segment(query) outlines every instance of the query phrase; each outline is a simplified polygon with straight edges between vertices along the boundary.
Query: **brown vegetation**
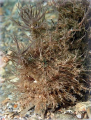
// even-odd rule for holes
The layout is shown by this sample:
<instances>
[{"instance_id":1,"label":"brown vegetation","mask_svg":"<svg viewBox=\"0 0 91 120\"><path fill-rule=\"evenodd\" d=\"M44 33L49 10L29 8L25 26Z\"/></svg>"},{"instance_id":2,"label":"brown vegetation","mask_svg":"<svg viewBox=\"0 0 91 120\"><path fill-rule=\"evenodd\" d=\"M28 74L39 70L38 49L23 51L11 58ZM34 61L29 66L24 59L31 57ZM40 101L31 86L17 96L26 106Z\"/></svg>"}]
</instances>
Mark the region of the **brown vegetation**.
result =
<instances>
[{"instance_id":1,"label":"brown vegetation","mask_svg":"<svg viewBox=\"0 0 91 120\"><path fill-rule=\"evenodd\" d=\"M49 11L41 6L43 5L33 6L27 5L20 8L19 7L20 13L20 15L22 22L13 20L20 28L24 30L24 28L30 32L31 33L31 37L30 42L27 48L23 47L26 45L22 45L18 44L20 43L18 39L14 35L13 39L15 42L17 47L17 51L13 51L11 57L15 64L19 79L18 83L17 84L17 90L18 90L23 93L23 97L21 97L23 106L29 105L29 103L32 103L35 107L35 112L44 115L46 111L50 109L54 111L58 106L62 107L66 105L70 105L74 104L79 96L82 97L82 93L87 90L86 78L84 81L83 75L85 76L83 70L84 72L85 67L84 62L86 58L85 57L87 48L85 47L87 46L86 39L86 35L88 27L86 27L87 23L87 18L86 20L89 10L89 4L87 1L85 5L82 1L76 2L67 2L63 3L60 1L56 3L53 1L51 8L57 11L58 13L58 19L56 24L52 19L51 22L51 26L46 23L45 16L46 14L51 13L50 8ZM53 4L55 3L56 5Z\"/></svg>"}]
</instances>

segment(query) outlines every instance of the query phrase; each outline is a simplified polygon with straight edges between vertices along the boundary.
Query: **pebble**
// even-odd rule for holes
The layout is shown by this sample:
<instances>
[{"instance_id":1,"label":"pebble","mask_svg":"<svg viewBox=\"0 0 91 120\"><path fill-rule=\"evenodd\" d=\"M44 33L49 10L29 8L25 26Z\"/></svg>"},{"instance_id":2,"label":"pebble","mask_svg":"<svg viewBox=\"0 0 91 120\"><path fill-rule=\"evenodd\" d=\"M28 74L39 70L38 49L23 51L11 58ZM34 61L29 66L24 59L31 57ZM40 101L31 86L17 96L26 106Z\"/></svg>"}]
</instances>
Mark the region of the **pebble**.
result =
<instances>
[{"instance_id":1,"label":"pebble","mask_svg":"<svg viewBox=\"0 0 91 120\"><path fill-rule=\"evenodd\" d=\"M9 81L13 82L17 82L19 79L19 78L15 78Z\"/></svg>"},{"instance_id":2,"label":"pebble","mask_svg":"<svg viewBox=\"0 0 91 120\"><path fill-rule=\"evenodd\" d=\"M77 118L81 119L82 118L82 114L80 113L78 113L76 114Z\"/></svg>"},{"instance_id":3,"label":"pebble","mask_svg":"<svg viewBox=\"0 0 91 120\"><path fill-rule=\"evenodd\" d=\"M13 100L13 95L11 94L7 96L9 97L8 98L12 100Z\"/></svg>"}]
</instances>

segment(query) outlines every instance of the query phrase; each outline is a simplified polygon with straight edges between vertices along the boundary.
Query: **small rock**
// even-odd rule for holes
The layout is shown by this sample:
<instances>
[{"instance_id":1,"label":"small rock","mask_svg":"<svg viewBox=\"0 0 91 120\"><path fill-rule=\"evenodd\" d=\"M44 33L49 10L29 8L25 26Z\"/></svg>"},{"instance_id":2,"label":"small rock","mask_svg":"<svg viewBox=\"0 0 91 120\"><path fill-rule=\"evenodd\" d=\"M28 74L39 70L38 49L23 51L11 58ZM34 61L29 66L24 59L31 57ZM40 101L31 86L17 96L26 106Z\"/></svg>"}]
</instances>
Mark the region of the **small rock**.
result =
<instances>
[{"instance_id":1,"label":"small rock","mask_svg":"<svg viewBox=\"0 0 91 120\"><path fill-rule=\"evenodd\" d=\"M9 96L8 94L8 99L13 100L13 95L11 93Z\"/></svg>"},{"instance_id":2,"label":"small rock","mask_svg":"<svg viewBox=\"0 0 91 120\"><path fill-rule=\"evenodd\" d=\"M9 61L9 65L12 65L12 61Z\"/></svg>"},{"instance_id":3,"label":"small rock","mask_svg":"<svg viewBox=\"0 0 91 120\"><path fill-rule=\"evenodd\" d=\"M13 82L17 82L19 79L19 78L15 78L9 81Z\"/></svg>"},{"instance_id":4,"label":"small rock","mask_svg":"<svg viewBox=\"0 0 91 120\"><path fill-rule=\"evenodd\" d=\"M63 113L67 113L72 114L75 113L71 110L67 110Z\"/></svg>"},{"instance_id":5,"label":"small rock","mask_svg":"<svg viewBox=\"0 0 91 120\"><path fill-rule=\"evenodd\" d=\"M83 117L81 112L80 112L76 114L76 117L80 119L84 118Z\"/></svg>"}]
</instances>

